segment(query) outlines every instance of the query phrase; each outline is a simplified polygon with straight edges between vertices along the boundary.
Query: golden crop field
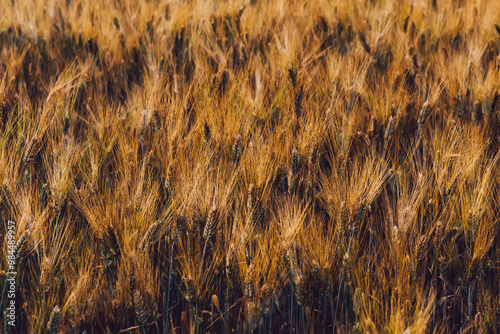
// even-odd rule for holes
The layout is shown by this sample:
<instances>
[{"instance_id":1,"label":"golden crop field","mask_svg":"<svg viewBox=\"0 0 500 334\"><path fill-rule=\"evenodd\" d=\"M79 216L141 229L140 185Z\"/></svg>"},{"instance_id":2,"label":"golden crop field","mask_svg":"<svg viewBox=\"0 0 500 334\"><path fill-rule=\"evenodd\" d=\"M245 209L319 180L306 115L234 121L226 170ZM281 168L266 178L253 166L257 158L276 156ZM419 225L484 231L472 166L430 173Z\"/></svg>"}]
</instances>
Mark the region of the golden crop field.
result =
<instances>
[{"instance_id":1,"label":"golden crop field","mask_svg":"<svg viewBox=\"0 0 500 334\"><path fill-rule=\"evenodd\" d=\"M500 2L484 0L295 0L184 1L180 0L0 0L0 192L0 276L2 333L401 333L500 333Z\"/></svg>"}]
</instances>

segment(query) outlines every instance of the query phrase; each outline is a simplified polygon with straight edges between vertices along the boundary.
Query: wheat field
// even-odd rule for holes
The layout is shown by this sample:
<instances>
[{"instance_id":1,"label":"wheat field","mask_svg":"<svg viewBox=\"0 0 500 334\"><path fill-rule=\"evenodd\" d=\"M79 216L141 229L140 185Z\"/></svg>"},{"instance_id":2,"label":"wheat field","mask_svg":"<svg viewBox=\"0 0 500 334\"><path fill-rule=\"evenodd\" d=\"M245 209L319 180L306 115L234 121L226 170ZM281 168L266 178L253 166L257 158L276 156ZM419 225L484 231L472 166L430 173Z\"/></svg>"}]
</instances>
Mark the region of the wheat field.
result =
<instances>
[{"instance_id":1,"label":"wheat field","mask_svg":"<svg viewBox=\"0 0 500 334\"><path fill-rule=\"evenodd\" d=\"M1 0L0 5L0 238L1 333L500 333L500 3L492 0L388 0L296 1L235 0L225 1L137 0Z\"/></svg>"}]
</instances>

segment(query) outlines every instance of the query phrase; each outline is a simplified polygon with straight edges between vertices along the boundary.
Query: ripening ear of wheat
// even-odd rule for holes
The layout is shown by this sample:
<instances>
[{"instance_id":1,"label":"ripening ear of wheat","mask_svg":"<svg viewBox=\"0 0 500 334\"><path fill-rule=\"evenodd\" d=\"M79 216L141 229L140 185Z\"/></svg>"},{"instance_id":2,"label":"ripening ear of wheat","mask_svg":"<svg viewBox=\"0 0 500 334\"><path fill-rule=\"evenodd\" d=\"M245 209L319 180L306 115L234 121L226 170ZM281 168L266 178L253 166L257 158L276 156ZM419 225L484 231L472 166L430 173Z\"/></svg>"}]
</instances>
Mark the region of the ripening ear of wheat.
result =
<instances>
[{"instance_id":1,"label":"ripening ear of wheat","mask_svg":"<svg viewBox=\"0 0 500 334\"><path fill-rule=\"evenodd\" d=\"M494 1L452 0L414 1L234 1L212 3L200 0L183 2L131 0L50 2L17 0L0 2L0 235L5 239L0 256L1 309L4 332L40 333L87 332L189 333L270 332L366 333L500 332L498 224L500 220L500 80L500 4ZM15 268L16 329L9 325L10 288L9 264Z\"/></svg>"},{"instance_id":2,"label":"ripening ear of wheat","mask_svg":"<svg viewBox=\"0 0 500 334\"><path fill-rule=\"evenodd\" d=\"M58 330L60 319L61 314L60 316L61 311L59 307L60 306L55 306L50 316L50 317L48 325L47 332L51 334L54 334L58 332Z\"/></svg>"}]
</instances>

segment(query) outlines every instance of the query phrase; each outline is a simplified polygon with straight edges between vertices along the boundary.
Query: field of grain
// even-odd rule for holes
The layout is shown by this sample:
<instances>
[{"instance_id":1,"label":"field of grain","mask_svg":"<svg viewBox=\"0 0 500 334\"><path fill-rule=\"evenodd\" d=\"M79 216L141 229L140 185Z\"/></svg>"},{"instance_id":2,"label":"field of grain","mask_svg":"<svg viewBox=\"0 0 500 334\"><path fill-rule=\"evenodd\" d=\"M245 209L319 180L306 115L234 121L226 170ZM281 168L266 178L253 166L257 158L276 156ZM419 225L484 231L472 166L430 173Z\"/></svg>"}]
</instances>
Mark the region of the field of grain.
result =
<instances>
[{"instance_id":1,"label":"field of grain","mask_svg":"<svg viewBox=\"0 0 500 334\"><path fill-rule=\"evenodd\" d=\"M296 1L234 0L228 1L134 0L0 0L0 247L1 333L500 333L500 3L492 0L388 0Z\"/></svg>"}]
</instances>

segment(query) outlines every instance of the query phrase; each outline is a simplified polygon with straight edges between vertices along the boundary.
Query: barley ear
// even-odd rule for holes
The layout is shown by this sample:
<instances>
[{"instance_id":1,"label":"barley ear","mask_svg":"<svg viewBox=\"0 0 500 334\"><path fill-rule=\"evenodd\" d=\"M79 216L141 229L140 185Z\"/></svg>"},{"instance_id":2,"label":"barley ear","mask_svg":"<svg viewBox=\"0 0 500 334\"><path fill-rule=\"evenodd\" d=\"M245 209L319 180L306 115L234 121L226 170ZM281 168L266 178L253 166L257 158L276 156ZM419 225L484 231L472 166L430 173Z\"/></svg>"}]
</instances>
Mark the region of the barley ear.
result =
<instances>
[{"instance_id":1,"label":"barley ear","mask_svg":"<svg viewBox=\"0 0 500 334\"><path fill-rule=\"evenodd\" d=\"M237 135L232 149L232 159L233 163L237 164L238 163L241 156L242 145L241 141L242 139L241 135Z\"/></svg>"},{"instance_id":2,"label":"barley ear","mask_svg":"<svg viewBox=\"0 0 500 334\"><path fill-rule=\"evenodd\" d=\"M55 306L50 316L48 324L47 329L48 334L56 334L58 330L61 315L61 311L59 307L60 306Z\"/></svg>"}]
</instances>

